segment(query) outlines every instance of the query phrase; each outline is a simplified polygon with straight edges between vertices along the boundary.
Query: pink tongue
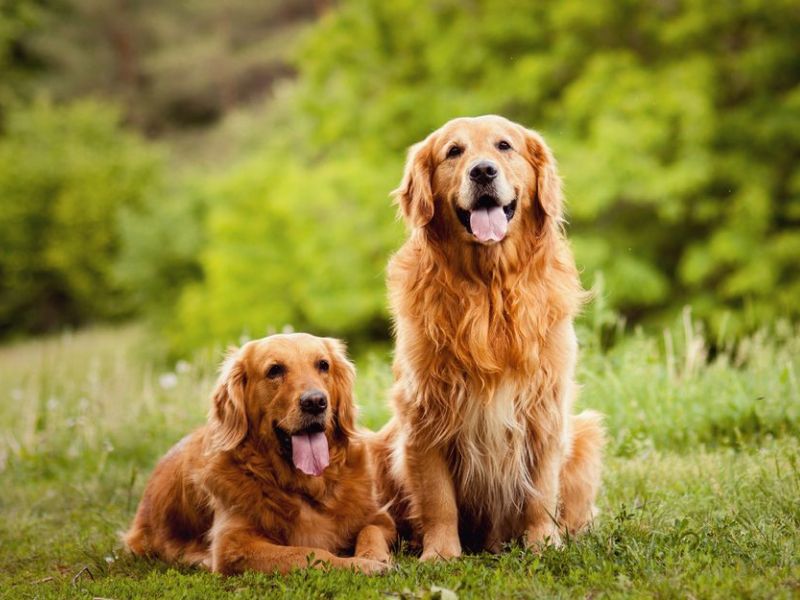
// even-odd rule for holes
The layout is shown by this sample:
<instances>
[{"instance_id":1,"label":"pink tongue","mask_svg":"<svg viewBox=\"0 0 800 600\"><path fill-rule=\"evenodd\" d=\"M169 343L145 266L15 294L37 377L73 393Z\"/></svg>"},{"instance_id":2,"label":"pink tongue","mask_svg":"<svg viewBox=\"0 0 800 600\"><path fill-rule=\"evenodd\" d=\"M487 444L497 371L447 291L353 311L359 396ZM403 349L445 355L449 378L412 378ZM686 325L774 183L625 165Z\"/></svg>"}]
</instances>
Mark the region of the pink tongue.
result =
<instances>
[{"instance_id":1,"label":"pink tongue","mask_svg":"<svg viewBox=\"0 0 800 600\"><path fill-rule=\"evenodd\" d=\"M293 462L296 468L308 475L320 476L329 463L329 452L327 439L323 432L299 434L292 436L292 446Z\"/></svg>"},{"instance_id":2,"label":"pink tongue","mask_svg":"<svg viewBox=\"0 0 800 600\"><path fill-rule=\"evenodd\" d=\"M498 206L488 208L482 208L473 210L470 214L470 226L473 233L478 240L482 242L491 241L499 241L503 239L507 232L508 222L502 208Z\"/></svg>"}]
</instances>

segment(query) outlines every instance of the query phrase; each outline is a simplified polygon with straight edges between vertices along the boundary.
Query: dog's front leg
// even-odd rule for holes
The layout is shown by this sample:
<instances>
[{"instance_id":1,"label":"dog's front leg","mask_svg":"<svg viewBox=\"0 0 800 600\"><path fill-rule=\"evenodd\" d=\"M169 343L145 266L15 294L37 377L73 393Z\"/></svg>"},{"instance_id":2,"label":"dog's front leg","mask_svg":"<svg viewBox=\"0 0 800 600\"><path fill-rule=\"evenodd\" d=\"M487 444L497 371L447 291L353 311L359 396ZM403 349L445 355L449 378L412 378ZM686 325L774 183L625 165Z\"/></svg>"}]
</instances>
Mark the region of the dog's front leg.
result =
<instances>
[{"instance_id":1,"label":"dog's front leg","mask_svg":"<svg viewBox=\"0 0 800 600\"><path fill-rule=\"evenodd\" d=\"M461 547L458 532L458 510L453 480L446 462L438 449L430 448L415 448L412 443L406 447L407 473L411 495L412 515L417 522L422 533L423 551L421 557L422 561L455 558L461 556Z\"/></svg>"},{"instance_id":2,"label":"dog's front leg","mask_svg":"<svg viewBox=\"0 0 800 600\"><path fill-rule=\"evenodd\" d=\"M219 510L215 515L215 522L211 532L211 571L227 575L238 574L248 570L285 574L295 569L332 567L340 569L352 569L364 573L375 573L387 570L388 564L379 561L357 557L339 557L324 549L276 544L264 537L243 518L228 515Z\"/></svg>"},{"instance_id":3,"label":"dog's front leg","mask_svg":"<svg viewBox=\"0 0 800 600\"><path fill-rule=\"evenodd\" d=\"M394 520L386 511L382 510L376 514L371 523L363 528L358 534L354 553L355 557L379 561L386 564L391 564L391 557L390 546L395 540L397 535Z\"/></svg>"},{"instance_id":4,"label":"dog's front leg","mask_svg":"<svg viewBox=\"0 0 800 600\"><path fill-rule=\"evenodd\" d=\"M532 479L534 490L526 499L524 517L524 542L527 547L536 550L540 550L548 544L560 546L561 540L557 522L559 479L562 455L557 443L545 447L543 452L536 464Z\"/></svg>"}]
</instances>

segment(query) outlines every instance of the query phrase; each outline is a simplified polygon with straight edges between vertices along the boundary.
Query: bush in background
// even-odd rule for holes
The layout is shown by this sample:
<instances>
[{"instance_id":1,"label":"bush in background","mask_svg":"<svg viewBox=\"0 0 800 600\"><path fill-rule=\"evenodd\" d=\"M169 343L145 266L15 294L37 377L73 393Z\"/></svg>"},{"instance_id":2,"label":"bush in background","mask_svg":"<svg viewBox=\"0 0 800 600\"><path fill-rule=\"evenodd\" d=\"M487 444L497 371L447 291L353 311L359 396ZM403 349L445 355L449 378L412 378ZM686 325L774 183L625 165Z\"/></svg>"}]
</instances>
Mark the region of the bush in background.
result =
<instances>
[{"instance_id":1,"label":"bush in background","mask_svg":"<svg viewBox=\"0 0 800 600\"><path fill-rule=\"evenodd\" d=\"M127 122L150 134L159 134L209 127L232 109L262 97L274 83L290 73L285 57L299 33L314 17L320 6L312 0L229 0L223 3L213 0L154 3L139 1L77 0L3 0L17 11L7 10L11 17L24 17L35 9L36 27L29 27L26 35L17 37L17 55L21 49L37 66L36 85L60 101L91 95L112 99L121 109ZM0 9L0 67L2 63L3 13Z\"/></svg>"},{"instance_id":2,"label":"bush in background","mask_svg":"<svg viewBox=\"0 0 800 600\"><path fill-rule=\"evenodd\" d=\"M362 340L386 337L383 272L388 254L400 238L402 230L390 210L377 210L373 198L382 198L388 206L386 169L364 170L360 160L328 161L311 167L286 154L280 161L269 151L242 164L213 185L213 196L219 200L212 205L208 223L209 244L202 256L204 279L186 290L179 306L179 318L171 329L176 348L189 349L212 341L235 342L242 338L257 337L290 326Z\"/></svg>"},{"instance_id":3,"label":"bush in background","mask_svg":"<svg viewBox=\"0 0 800 600\"><path fill-rule=\"evenodd\" d=\"M115 318L128 314L132 308L131 294L115 275L115 262L120 246L119 211L142 204L148 196L156 194L162 181L161 157L132 134L121 130L117 110L93 101L82 101L63 106L40 102L25 108L12 109L7 115L4 134L0 139L0 238L2 245L0 256L0 335L20 331L35 332L97 319Z\"/></svg>"},{"instance_id":4,"label":"bush in background","mask_svg":"<svg viewBox=\"0 0 800 600\"><path fill-rule=\"evenodd\" d=\"M528 3L438 1L424 11L413 1L346 0L315 25L298 56L299 79L283 100L283 116L263 135L270 140L258 156L223 176L217 204L211 208L209 242L201 260L207 280L189 291L181 303L181 336L192 342L256 334L285 325L348 336L387 335L382 264L401 238L387 195L400 178L405 148L451 117L497 112L542 131L559 157L569 203L571 237L587 287L602 272L611 306L634 321L662 322L687 303L717 331L743 332L782 315L800 315L800 179L796 167L800 154L800 57L794 41L800 18L794 2L765 0L721 6L697 1L657 3L564 1Z\"/></svg>"},{"instance_id":5,"label":"bush in background","mask_svg":"<svg viewBox=\"0 0 800 600\"><path fill-rule=\"evenodd\" d=\"M131 304L146 315L159 327L174 316L175 306L184 287L190 282L201 279L200 254L206 243L205 223L208 206L211 201L209 186L205 178L193 173L173 174L158 193L145 196L141 202L122 207L119 216L120 248L115 261L114 275L126 287Z\"/></svg>"},{"instance_id":6,"label":"bush in background","mask_svg":"<svg viewBox=\"0 0 800 600\"><path fill-rule=\"evenodd\" d=\"M403 235L387 196L400 177L406 147L453 116L500 113L543 132L559 158L569 204L570 235L586 287L602 277L609 309L636 323L663 324L688 303L716 337L741 334L783 316L797 318L800 285L800 57L795 39L800 17L793 0L718 4L689 0L652 3L566 0L530 3L434 1L423 10L412 1L344 0L336 5L272 0L258 9L240 0L224 8L204 0L187 13L185 7L108 6L96 0L72 0L52 6L39 0L13 0L0 15L0 155L0 222L3 246L0 289L0 333L34 331L142 310L161 317L176 350L259 335L286 325L361 340L386 340L389 328L384 299L383 265ZM17 108L41 91L63 101L83 95L116 99L128 125L165 137L174 152L168 170L158 154L118 126L117 117L97 103ZM314 15L318 17L298 45L297 34ZM250 103L268 90L273 96L260 107ZM284 62L295 51L295 65Z\"/></svg>"},{"instance_id":7,"label":"bush in background","mask_svg":"<svg viewBox=\"0 0 800 600\"><path fill-rule=\"evenodd\" d=\"M588 283L602 269L613 304L631 316L658 315L687 303L696 304L696 313L715 318L728 310L747 328L787 312L797 315L800 292L800 173L800 54L794 41L800 19L795 3L759 1L721 5L694 1L653 3L564 1L511 4L487 1L472 4L438 1L432 11L420 11L412 1L386 3L374 0L345 3L316 29L301 60L305 106L314 119L318 142L332 149L354 146L365 159L377 152L397 152L449 118L462 114L499 113L543 131L560 159L570 210L571 234Z\"/></svg>"}]
</instances>

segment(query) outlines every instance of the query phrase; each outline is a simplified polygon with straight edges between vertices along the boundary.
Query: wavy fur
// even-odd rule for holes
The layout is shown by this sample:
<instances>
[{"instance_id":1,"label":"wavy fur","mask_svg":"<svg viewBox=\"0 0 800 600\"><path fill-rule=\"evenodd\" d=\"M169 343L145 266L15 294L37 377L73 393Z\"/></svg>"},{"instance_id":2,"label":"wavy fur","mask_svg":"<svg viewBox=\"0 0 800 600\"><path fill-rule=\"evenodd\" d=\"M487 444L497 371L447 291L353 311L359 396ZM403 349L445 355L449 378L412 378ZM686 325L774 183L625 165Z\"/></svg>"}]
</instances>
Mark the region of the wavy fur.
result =
<instances>
[{"instance_id":1,"label":"wavy fur","mask_svg":"<svg viewBox=\"0 0 800 600\"><path fill-rule=\"evenodd\" d=\"M395 536L394 522L378 504L373 461L363 437L354 427L355 409L352 392L355 370L346 357L343 344L337 340L316 338L302 333L257 340L229 353L214 392L207 425L186 437L161 459L148 483L133 523L123 540L134 554L154 556L170 562L197 564L227 575L250 569L271 572L308 567L310 554L335 566L370 572L386 569L390 558L389 547ZM310 388L325 393L330 403L324 426L330 449L330 463L319 478L307 475L294 468L277 438L276 426L291 431L299 431L302 415L298 405L301 394ZM284 366L285 374L271 380L264 375L276 362ZM329 370L323 373L318 366L321 359L329 361ZM355 551L355 557L340 556Z\"/></svg>"},{"instance_id":2,"label":"wavy fur","mask_svg":"<svg viewBox=\"0 0 800 600\"><path fill-rule=\"evenodd\" d=\"M394 196L411 228L410 237L388 264L388 286L396 333L394 416L375 442L382 459L381 486L384 500L393 502L395 516L423 543L423 558L458 556L462 541L478 548L498 549L503 542L523 536L531 545L558 540L557 513L571 516L563 525L577 532L590 520L599 483L603 434L596 416L572 417L572 403L577 388L573 378L578 346L571 322L586 298L563 229L563 201L555 161L540 135L497 116L452 121L412 148L402 182ZM477 243L457 220L454 211L470 159L492 156L518 195L518 207L505 240L491 245ZM464 156L452 161L445 153L454 140L465 147ZM493 144L500 138L510 140L515 153L499 153Z\"/></svg>"}]
</instances>

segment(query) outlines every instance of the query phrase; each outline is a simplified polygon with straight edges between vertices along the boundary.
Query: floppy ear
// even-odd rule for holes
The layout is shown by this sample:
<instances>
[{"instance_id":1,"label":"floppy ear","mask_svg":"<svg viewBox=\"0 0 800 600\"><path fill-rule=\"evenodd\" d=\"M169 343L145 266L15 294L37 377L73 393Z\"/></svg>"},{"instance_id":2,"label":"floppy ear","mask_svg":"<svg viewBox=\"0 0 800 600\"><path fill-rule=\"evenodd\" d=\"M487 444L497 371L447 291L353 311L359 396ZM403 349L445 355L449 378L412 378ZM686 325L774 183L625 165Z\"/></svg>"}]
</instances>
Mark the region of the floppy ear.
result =
<instances>
[{"instance_id":1,"label":"floppy ear","mask_svg":"<svg viewBox=\"0 0 800 600\"><path fill-rule=\"evenodd\" d=\"M332 391L336 398L336 411L335 416L338 433L344 438L348 439L355 434L356 409L353 397L353 390L355 375L355 366L348 360L344 343L334 338L325 338L325 342L333 358L330 371L333 382Z\"/></svg>"},{"instance_id":2,"label":"floppy ear","mask_svg":"<svg viewBox=\"0 0 800 600\"><path fill-rule=\"evenodd\" d=\"M427 139L414 145L409 150L403 177L400 186L391 193L400 209L400 213L412 228L423 227L429 223L434 215L434 203L431 186L432 167L431 144L431 139L430 135Z\"/></svg>"},{"instance_id":3,"label":"floppy ear","mask_svg":"<svg viewBox=\"0 0 800 600\"><path fill-rule=\"evenodd\" d=\"M563 200L561 188L561 180L558 174L555 160L549 148L540 134L532 130L524 130L526 141L527 158L535 170L537 180L535 200L538 208L544 216L548 217L558 224L563 221Z\"/></svg>"},{"instance_id":4,"label":"floppy ear","mask_svg":"<svg viewBox=\"0 0 800 600\"><path fill-rule=\"evenodd\" d=\"M213 451L227 451L236 447L246 437L248 426L244 396L247 377L244 366L237 350L231 349L221 368L220 373L215 390L212 396L212 403L209 419L211 437L209 449Z\"/></svg>"}]
</instances>

